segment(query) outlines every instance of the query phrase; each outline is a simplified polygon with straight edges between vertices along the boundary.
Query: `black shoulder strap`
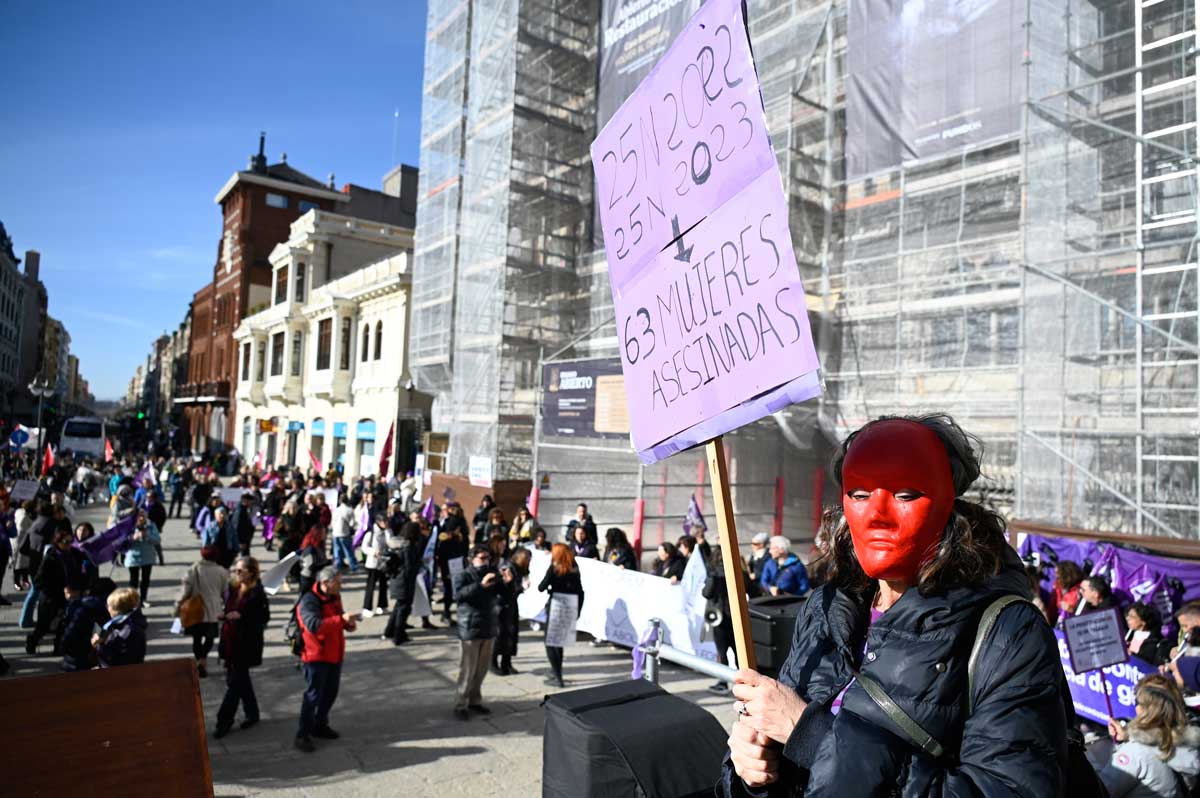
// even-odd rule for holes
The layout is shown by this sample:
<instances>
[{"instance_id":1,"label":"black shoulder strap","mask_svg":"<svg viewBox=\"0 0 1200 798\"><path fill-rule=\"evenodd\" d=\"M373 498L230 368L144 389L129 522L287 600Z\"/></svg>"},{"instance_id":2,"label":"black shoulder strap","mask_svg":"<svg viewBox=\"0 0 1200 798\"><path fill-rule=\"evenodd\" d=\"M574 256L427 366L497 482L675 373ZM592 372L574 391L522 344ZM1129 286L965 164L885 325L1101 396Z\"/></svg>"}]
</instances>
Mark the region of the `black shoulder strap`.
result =
<instances>
[{"instance_id":1,"label":"black shoulder strap","mask_svg":"<svg viewBox=\"0 0 1200 798\"><path fill-rule=\"evenodd\" d=\"M978 625L974 642L968 663L968 693L967 697L968 717L973 713L977 664L985 640L995 624L1001 612L1010 605L1021 602L1031 604L1028 600L1014 594L1009 594L1000 597L993 601L984 612Z\"/></svg>"}]
</instances>

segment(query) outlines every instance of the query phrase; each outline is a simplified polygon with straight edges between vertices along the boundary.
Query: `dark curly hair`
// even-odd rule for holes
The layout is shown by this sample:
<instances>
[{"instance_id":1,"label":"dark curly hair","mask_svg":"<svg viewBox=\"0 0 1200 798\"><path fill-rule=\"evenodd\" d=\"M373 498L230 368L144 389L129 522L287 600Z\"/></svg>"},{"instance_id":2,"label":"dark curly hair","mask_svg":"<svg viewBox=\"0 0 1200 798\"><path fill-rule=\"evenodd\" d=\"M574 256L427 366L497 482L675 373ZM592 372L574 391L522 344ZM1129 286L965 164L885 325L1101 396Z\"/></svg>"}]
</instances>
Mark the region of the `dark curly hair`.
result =
<instances>
[{"instance_id":1,"label":"dark curly hair","mask_svg":"<svg viewBox=\"0 0 1200 798\"><path fill-rule=\"evenodd\" d=\"M983 447L980 439L963 430L948 414L932 414L921 416L884 416L870 422L849 435L842 444L831 465L834 481L841 487L842 467L852 442L862 432L877 423L890 420L904 420L918 423L934 432L945 447L949 460L956 498L942 538L932 556L925 561L918 572L917 589L923 596L962 586L979 586L998 571L1003 550L1007 544L1005 536L1006 524L998 514L978 504L961 498L979 476ZM863 571L857 560L848 525L839 506L824 511L816 542L818 554L811 568L817 580L851 592L864 593L874 583Z\"/></svg>"}]
</instances>

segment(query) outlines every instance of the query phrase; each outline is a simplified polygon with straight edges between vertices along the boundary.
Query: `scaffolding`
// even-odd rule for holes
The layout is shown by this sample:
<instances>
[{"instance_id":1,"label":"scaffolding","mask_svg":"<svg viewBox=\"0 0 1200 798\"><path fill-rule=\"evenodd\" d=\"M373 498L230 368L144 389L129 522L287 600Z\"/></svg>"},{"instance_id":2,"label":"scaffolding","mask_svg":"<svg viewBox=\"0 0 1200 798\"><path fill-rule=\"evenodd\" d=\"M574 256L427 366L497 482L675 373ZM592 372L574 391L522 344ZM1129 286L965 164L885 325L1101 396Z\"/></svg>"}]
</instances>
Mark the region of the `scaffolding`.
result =
<instances>
[{"instance_id":1,"label":"scaffolding","mask_svg":"<svg viewBox=\"0 0 1200 798\"><path fill-rule=\"evenodd\" d=\"M843 435L880 414L948 411L986 443L981 496L1010 517L1116 532L1200 540L1200 358L1197 354L1197 21L1196 0L1010 0L1022 37L1020 130L1010 135L850 180L846 169L847 1L747 0L747 15L766 113L790 205L790 225L823 368L825 395L729 435L735 508L750 533L768 528L777 477L786 482L785 531L798 539L810 536L821 505L835 498L823 489L824 464ZM492 454L499 476L530 476L539 353L556 353L556 359L616 356L617 348L604 254L588 250L592 182L586 148L594 134L597 4L567 0L433 1L429 17L447 18L445 8L470 6L469 46L426 68L426 87L452 63L470 60L463 124L461 247L451 290L437 289L441 304L455 303L453 327L421 322L421 275L427 205L418 218L414 326L450 377L446 426L452 433L451 470L464 471L470 454ZM601 526L631 523L633 499L644 499L648 521L683 515L689 493L706 494L699 454L685 453L643 469L623 441L575 441L537 434L537 474L552 479L540 513L549 526L586 500ZM423 179L436 181L422 153Z\"/></svg>"}]
</instances>

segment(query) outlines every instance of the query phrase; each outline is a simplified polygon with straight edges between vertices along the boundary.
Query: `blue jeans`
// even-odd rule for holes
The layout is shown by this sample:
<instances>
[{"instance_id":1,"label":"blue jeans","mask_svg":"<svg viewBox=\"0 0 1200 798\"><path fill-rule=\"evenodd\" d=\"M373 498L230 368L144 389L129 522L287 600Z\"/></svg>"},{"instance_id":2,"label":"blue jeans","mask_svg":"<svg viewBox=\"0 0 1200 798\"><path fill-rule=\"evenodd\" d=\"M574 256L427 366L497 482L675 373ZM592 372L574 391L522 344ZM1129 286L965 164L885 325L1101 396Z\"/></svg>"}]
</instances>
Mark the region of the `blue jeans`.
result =
<instances>
[{"instance_id":1,"label":"blue jeans","mask_svg":"<svg viewBox=\"0 0 1200 798\"><path fill-rule=\"evenodd\" d=\"M297 737L309 736L318 729L328 727L328 714L337 696L340 683L341 664L321 662L303 663L303 670L307 686L303 696Z\"/></svg>"},{"instance_id":2,"label":"blue jeans","mask_svg":"<svg viewBox=\"0 0 1200 798\"><path fill-rule=\"evenodd\" d=\"M333 557L335 567L341 568L343 561L353 571L358 571L358 562L355 560L352 543L353 539L351 536L333 538Z\"/></svg>"},{"instance_id":3,"label":"blue jeans","mask_svg":"<svg viewBox=\"0 0 1200 798\"><path fill-rule=\"evenodd\" d=\"M20 628L32 629L34 626L34 614L40 598L41 592L36 586L31 585L23 604L20 616L19 623Z\"/></svg>"}]
</instances>

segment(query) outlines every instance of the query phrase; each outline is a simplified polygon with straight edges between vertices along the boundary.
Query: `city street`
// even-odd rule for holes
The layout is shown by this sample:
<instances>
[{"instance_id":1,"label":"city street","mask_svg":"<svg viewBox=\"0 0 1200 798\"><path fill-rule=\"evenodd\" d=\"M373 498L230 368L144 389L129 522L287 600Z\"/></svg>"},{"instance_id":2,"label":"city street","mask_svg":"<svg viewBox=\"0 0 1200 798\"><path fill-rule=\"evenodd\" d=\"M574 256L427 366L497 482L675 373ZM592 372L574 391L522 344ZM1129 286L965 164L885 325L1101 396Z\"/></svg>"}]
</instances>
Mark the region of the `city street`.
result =
<instances>
[{"instance_id":1,"label":"city street","mask_svg":"<svg viewBox=\"0 0 1200 798\"><path fill-rule=\"evenodd\" d=\"M339 696L331 714L331 725L343 735L337 741L319 741L316 754L304 754L291 747L304 682L283 641L283 629L296 593L281 593L273 599L263 666L252 672L263 721L245 732L236 728L219 742L211 737L213 720L225 686L215 654L209 658L209 677L201 682L216 796L291 796L348 798L384 794L447 796L539 795L542 767L543 696L554 689L543 685L547 667L540 634L523 629L516 665L521 674L502 678L490 673L483 685L484 700L494 714L461 723L450 714L458 660L458 643L449 631L414 631L412 643L399 649L379 639L386 618L371 618L349 637ZM185 568L197 557L197 545L184 520L170 520L164 533L165 567L155 567L149 599L150 640L148 658L191 657L190 638L169 635L173 606ZM567 690L629 678L629 651L580 643L565 651ZM15 601L0 613L0 648L13 666L13 677L57 672L59 660L24 656L24 632L16 627L21 594L14 595L6 573L5 596ZM669 690L710 709L726 727L733 722L732 702L705 692L710 679L668 665L663 668L662 683ZM343 596L346 610L361 608L363 576L348 576ZM103 529L105 509L101 504L76 514ZM100 571L121 583L128 577L124 568L105 565ZM266 566L275 558L256 544L255 555L266 554Z\"/></svg>"}]
</instances>

